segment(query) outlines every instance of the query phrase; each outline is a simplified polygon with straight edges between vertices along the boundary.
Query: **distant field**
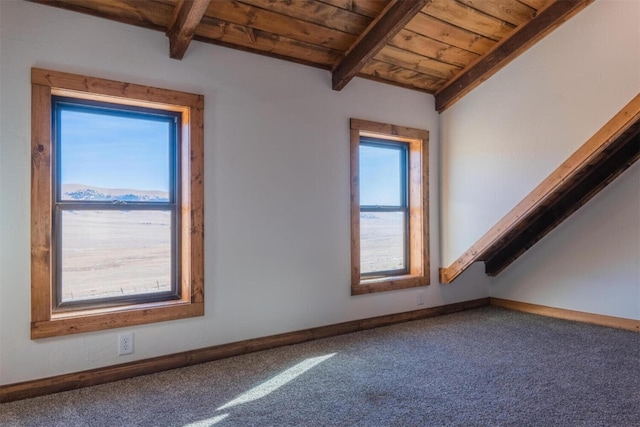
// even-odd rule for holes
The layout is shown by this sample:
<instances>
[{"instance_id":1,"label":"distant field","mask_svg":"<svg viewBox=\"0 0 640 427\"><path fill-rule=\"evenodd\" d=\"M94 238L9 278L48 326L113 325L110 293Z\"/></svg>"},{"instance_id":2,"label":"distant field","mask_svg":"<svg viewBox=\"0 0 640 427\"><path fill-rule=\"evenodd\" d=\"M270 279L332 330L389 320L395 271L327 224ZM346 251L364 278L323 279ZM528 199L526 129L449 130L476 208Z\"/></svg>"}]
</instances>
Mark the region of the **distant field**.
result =
<instances>
[{"instance_id":1,"label":"distant field","mask_svg":"<svg viewBox=\"0 0 640 427\"><path fill-rule=\"evenodd\" d=\"M170 290L171 261L170 246L170 213L163 211L77 211L66 211L63 217L63 246L62 271L64 287L63 301L72 301ZM361 218L361 245L362 273L403 268L402 215L395 213L362 213Z\"/></svg>"},{"instance_id":2,"label":"distant field","mask_svg":"<svg viewBox=\"0 0 640 427\"><path fill-rule=\"evenodd\" d=\"M63 300L68 301L125 295L136 293L149 293L169 290L171 273L170 234L171 229L170 213L165 211L76 211L65 211L63 218L62 276L64 285Z\"/></svg>"},{"instance_id":3,"label":"distant field","mask_svg":"<svg viewBox=\"0 0 640 427\"><path fill-rule=\"evenodd\" d=\"M377 271L384 271L402 269L404 256L403 250L404 246L403 219L403 215L399 213L394 212L392 213L361 213L360 218L360 223L361 245L360 249L361 261L361 274Z\"/></svg>"}]
</instances>

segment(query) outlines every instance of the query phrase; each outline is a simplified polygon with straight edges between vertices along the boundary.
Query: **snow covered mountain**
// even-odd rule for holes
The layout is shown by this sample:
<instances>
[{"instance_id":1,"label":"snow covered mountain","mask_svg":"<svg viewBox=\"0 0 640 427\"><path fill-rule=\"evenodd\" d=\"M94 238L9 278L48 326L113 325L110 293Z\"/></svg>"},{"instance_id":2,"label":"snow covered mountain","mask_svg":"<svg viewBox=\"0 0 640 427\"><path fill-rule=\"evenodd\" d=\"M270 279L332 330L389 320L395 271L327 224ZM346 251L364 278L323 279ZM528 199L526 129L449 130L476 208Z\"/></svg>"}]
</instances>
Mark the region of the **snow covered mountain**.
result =
<instances>
[{"instance_id":1,"label":"snow covered mountain","mask_svg":"<svg viewBox=\"0 0 640 427\"><path fill-rule=\"evenodd\" d=\"M102 201L145 202L165 202L169 200L169 196L168 192L158 191L150 191L130 189L116 189L96 187L79 184L64 184L62 187L62 200Z\"/></svg>"}]
</instances>

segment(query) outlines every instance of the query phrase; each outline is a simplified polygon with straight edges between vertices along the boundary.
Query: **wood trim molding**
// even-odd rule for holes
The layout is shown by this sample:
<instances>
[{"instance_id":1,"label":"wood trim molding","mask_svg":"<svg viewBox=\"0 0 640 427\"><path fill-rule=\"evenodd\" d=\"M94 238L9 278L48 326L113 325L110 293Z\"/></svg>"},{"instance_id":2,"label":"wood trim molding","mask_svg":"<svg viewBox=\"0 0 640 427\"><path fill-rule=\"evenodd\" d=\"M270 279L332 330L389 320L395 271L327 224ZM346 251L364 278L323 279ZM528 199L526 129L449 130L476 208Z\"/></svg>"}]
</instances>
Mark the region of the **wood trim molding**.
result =
<instances>
[{"instance_id":1,"label":"wood trim molding","mask_svg":"<svg viewBox=\"0 0 640 427\"><path fill-rule=\"evenodd\" d=\"M520 234L528 231L530 235L522 248L510 248L511 252L517 257L592 197L625 169L638 159L638 150L632 138L638 138L637 133L640 126L640 93L624 107L531 192L525 197L465 252L448 267L440 269L440 283L450 283L475 262L485 261L488 274L496 275L516 258L507 257L499 262L494 257L516 240ZM535 222L542 218L545 210L553 213L554 221L540 225ZM602 176L599 166L608 166ZM553 212L553 206L563 208ZM537 232L532 232L535 223ZM583 183L590 184L584 188Z\"/></svg>"},{"instance_id":2,"label":"wood trim molding","mask_svg":"<svg viewBox=\"0 0 640 427\"><path fill-rule=\"evenodd\" d=\"M338 91L344 88L352 78L356 76L367 62L372 58L427 4L433 0L392 0L376 19L375 18L367 28L358 38L345 54L341 61L335 66L332 75L332 86L334 90Z\"/></svg>"},{"instance_id":3,"label":"wood trim molding","mask_svg":"<svg viewBox=\"0 0 640 427\"><path fill-rule=\"evenodd\" d=\"M36 68L32 68L32 150L31 232L31 339L37 339L204 315L204 185L203 181L204 155L204 97L200 95ZM178 208L183 229L179 243L182 247L180 258L182 297L178 300L113 307L95 307L77 311L55 312L52 302L53 272L53 227L52 223L53 195L52 166L52 95L70 96L74 98L110 102L122 105L140 106L182 113L181 161L182 199Z\"/></svg>"},{"instance_id":4,"label":"wood trim molding","mask_svg":"<svg viewBox=\"0 0 640 427\"><path fill-rule=\"evenodd\" d=\"M537 16L527 23L516 29L513 35L504 39L485 54L480 57L457 76L436 92L436 111L442 112L460 99L547 35L595 0L559 0L552 3L540 12Z\"/></svg>"},{"instance_id":5,"label":"wood trim molding","mask_svg":"<svg viewBox=\"0 0 640 427\"><path fill-rule=\"evenodd\" d=\"M193 365L268 349L311 341L409 321L418 320L485 306L489 305L489 298L473 300L407 312L380 316L270 336L231 343L122 364L51 377L0 386L0 403L4 403L121 380L129 378Z\"/></svg>"},{"instance_id":6,"label":"wood trim molding","mask_svg":"<svg viewBox=\"0 0 640 427\"><path fill-rule=\"evenodd\" d=\"M195 33L196 28L200 22L206 11L211 0L180 0L176 6L173 17L167 33L170 43L170 57L178 60L182 59Z\"/></svg>"},{"instance_id":7,"label":"wood trim molding","mask_svg":"<svg viewBox=\"0 0 640 427\"><path fill-rule=\"evenodd\" d=\"M351 118L350 123L350 141L351 235L351 295L358 295L430 285L429 234L429 132L424 130ZM396 276L388 276L372 279L365 279L361 276L360 239L360 202L359 198L360 188L359 157L360 138L364 136L383 139L389 141L399 141L408 144L409 153L408 160L409 184L409 224L408 243L410 247L409 266L408 274Z\"/></svg>"},{"instance_id":8,"label":"wood trim molding","mask_svg":"<svg viewBox=\"0 0 640 427\"><path fill-rule=\"evenodd\" d=\"M399 137L399 140L416 139L421 139L428 142L429 135L429 131L420 129L406 127L383 123L376 122L365 120L352 118L350 121L350 129L373 134L378 134L383 137L388 138L391 136Z\"/></svg>"},{"instance_id":9,"label":"wood trim molding","mask_svg":"<svg viewBox=\"0 0 640 427\"><path fill-rule=\"evenodd\" d=\"M37 68L32 68L31 73L32 85L46 86L57 90L59 94L67 96L74 96L86 99L95 99L91 94L112 97L119 102L129 105L137 105L129 100L140 100L147 106L152 102L164 106L187 106L191 108L204 109L204 96L200 95L166 89L134 84L63 72ZM68 93L61 93L68 90Z\"/></svg>"},{"instance_id":10,"label":"wood trim molding","mask_svg":"<svg viewBox=\"0 0 640 427\"><path fill-rule=\"evenodd\" d=\"M31 151L31 261L31 320L49 320L52 295L51 286L41 286L42 283L52 283L52 259L51 242L48 237L52 226L52 194L51 190L52 182L51 159L52 155L50 142L51 126L51 87L44 85L33 84L32 89Z\"/></svg>"},{"instance_id":11,"label":"wood trim molding","mask_svg":"<svg viewBox=\"0 0 640 427\"><path fill-rule=\"evenodd\" d=\"M490 305L493 306L550 317L592 324L609 327L628 330L636 332L640 332L640 320L630 319L571 310L540 305L503 299L490 297Z\"/></svg>"}]
</instances>

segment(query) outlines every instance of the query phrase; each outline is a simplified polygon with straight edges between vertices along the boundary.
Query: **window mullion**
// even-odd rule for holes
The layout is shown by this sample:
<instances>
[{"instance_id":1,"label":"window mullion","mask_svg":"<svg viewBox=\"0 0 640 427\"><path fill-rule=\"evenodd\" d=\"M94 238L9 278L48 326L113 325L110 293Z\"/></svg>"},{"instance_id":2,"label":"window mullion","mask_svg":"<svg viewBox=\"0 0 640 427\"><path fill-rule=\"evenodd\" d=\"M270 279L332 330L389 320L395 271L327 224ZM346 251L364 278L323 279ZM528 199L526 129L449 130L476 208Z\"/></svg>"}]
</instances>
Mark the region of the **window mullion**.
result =
<instances>
[{"instance_id":1,"label":"window mullion","mask_svg":"<svg viewBox=\"0 0 640 427\"><path fill-rule=\"evenodd\" d=\"M86 203L75 201L62 201L56 203L56 207L62 210L143 210L175 210L177 204L169 202L139 203Z\"/></svg>"},{"instance_id":2,"label":"window mullion","mask_svg":"<svg viewBox=\"0 0 640 427\"><path fill-rule=\"evenodd\" d=\"M366 205L360 207L361 212L403 212L407 210L407 206L370 206Z\"/></svg>"}]
</instances>

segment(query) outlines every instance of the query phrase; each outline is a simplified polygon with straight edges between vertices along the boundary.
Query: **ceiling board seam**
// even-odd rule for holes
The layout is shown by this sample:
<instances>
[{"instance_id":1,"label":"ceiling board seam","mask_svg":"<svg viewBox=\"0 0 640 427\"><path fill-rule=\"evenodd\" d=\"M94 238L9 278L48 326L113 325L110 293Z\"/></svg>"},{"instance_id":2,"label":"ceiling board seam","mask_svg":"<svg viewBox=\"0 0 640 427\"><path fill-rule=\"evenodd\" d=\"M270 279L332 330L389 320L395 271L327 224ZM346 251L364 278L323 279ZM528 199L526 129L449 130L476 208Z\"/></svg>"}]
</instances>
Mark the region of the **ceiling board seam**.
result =
<instances>
[{"instance_id":1,"label":"ceiling board seam","mask_svg":"<svg viewBox=\"0 0 640 427\"><path fill-rule=\"evenodd\" d=\"M330 20L320 18L307 20L306 17L311 15L302 16L298 14L285 12L286 8L282 8L276 7L281 3L270 3L271 8L262 7L261 0L234 0L239 3L278 13L289 18L295 19L299 19L304 21L313 23L350 34L359 36L364 29L368 26L372 19L366 16L354 14L345 10L326 3L322 3L322 7L331 12L323 14L334 18L339 15L340 17L335 19L335 22L341 21L343 25L339 26ZM353 20L354 17L349 15L355 15L363 21L361 25ZM293 2L280 2L283 4L293 4ZM356 31L355 27L360 27ZM345 26L346 22L350 25Z\"/></svg>"},{"instance_id":2,"label":"ceiling board seam","mask_svg":"<svg viewBox=\"0 0 640 427\"><path fill-rule=\"evenodd\" d=\"M421 13L430 19L435 20L446 26L453 27L456 31L460 31L466 33L471 37L478 40L486 40L494 46L498 41L482 35L469 30L458 26L452 23L448 22L426 13L423 11L419 13ZM451 43L446 43L461 49L468 50L471 52L481 56L482 54L459 46ZM417 33L419 34L428 37L428 36L421 33Z\"/></svg>"},{"instance_id":3,"label":"ceiling board seam","mask_svg":"<svg viewBox=\"0 0 640 427\"><path fill-rule=\"evenodd\" d=\"M380 63L384 63L394 67L394 68L404 70L415 74L422 75L429 77L429 79L434 80L447 81L441 77L430 74L413 69L408 68L398 64L389 62L382 59L377 59L377 58L374 60Z\"/></svg>"},{"instance_id":4,"label":"ceiling board seam","mask_svg":"<svg viewBox=\"0 0 640 427\"><path fill-rule=\"evenodd\" d=\"M406 71L418 75L414 77L421 78L425 78L434 81L434 84L441 84L441 82L446 82L446 80L441 77L430 74L412 69L407 68L400 65L383 60L379 59L375 59L376 62L383 63L395 67L393 69ZM359 74L370 75L365 73L359 73Z\"/></svg>"},{"instance_id":5,"label":"ceiling board seam","mask_svg":"<svg viewBox=\"0 0 640 427\"><path fill-rule=\"evenodd\" d=\"M267 58L271 58L299 64L329 71L331 70L331 65L314 62L307 60L284 55L274 52L257 49L228 42L219 39L215 39L194 35L193 39L197 41L234 50L260 55Z\"/></svg>"},{"instance_id":6,"label":"ceiling board seam","mask_svg":"<svg viewBox=\"0 0 640 427\"><path fill-rule=\"evenodd\" d=\"M423 88L416 86L394 81L385 79L380 77L366 74L359 73L354 77L357 77L372 81L379 83L386 84L393 86L400 87L406 89L420 92L431 95L434 95L435 91L430 89Z\"/></svg>"},{"instance_id":7,"label":"ceiling board seam","mask_svg":"<svg viewBox=\"0 0 640 427\"><path fill-rule=\"evenodd\" d=\"M333 4L325 0L315 0L321 3L333 6L338 8L367 18L374 19L376 15L372 14L367 14L363 13L357 9L358 8L353 7L349 9L340 7ZM350 4L354 5L353 0L351 0Z\"/></svg>"},{"instance_id":8,"label":"ceiling board seam","mask_svg":"<svg viewBox=\"0 0 640 427\"><path fill-rule=\"evenodd\" d=\"M453 47L454 48L462 50L477 57L482 55L467 49L453 45L453 44L446 43L434 38L427 35L421 34L412 30L409 30L405 28L401 31L409 32L420 37L421 37L429 39L434 42L442 45L447 46L442 48L445 49L448 47ZM451 65L455 65L457 64L453 64Z\"/></svg>"},{"instance_id":9,"label":"ceiling board seam","mask_svg":"<svg viewBox=\"0 0 640 427\"><path fill-rule=\"evenodd\" d=\"M337 32L353 37L359 34L346 31L342 29L320 24L311 20L304 19L304 17L287 14L277 10L263 7L256 5L252 3L248 3L242 0L232 0L235 2L243 5L249 8L256 9L273 14L279 15L289 20L297 21L302 23L324 28L328 30ZM323 2L327 7L332 5ZM212 15L212 18L220 19L220 18ZM217 0L212 0L213 4ZM363 15L362 16L369 19L367 16Z\"/></svg>"},{"instance_id":10,"label":"ceiling board seam","mask_svg":"<svg viewBox=\"0 0 640 427\"><path fill-rule=\"evenodd\" d=\"M452 75L449 77L444 77L447 73L446 71L442 71L435 69L439 65L433 64L432 68L427 64L421 65L421 61L415 65L411 64L411 68L406 65L410 65L404 60L397 58L392 58L397 62L393 64L403 68L425 74L425 71L420 71L429 68L435 73L441 74L438 78L447 81L465 68L455 66L421 55L414 55L446 66L452 69L448 72ZM403 50L392 46L387 46L372 58L378 61L391 63L382 59L384 57L390 57L384 54L385 49L390 49Z\"/></svg>"},{"instance_id":11,"label":"ceiling board seam","mask_svg":"<svg viewBox=\"0 0 640 427\"><path fill-rule=\"evenodd\" d=\"M341 53L345 51L336 47L341 37L345 37L352 41L356 38L353 34L343 31L325 26L309 21L289 16L276 11L271 10L236 1L239 4L247 8L249 14L255 13L254 9L265 14L264 19L269 20L271 15L278 15L285 20L293 21L294 25L284 29L281 33L266 29L267 26L259 23L255 16L251 19L244 21L240 19L234 19L226 14L206 14L204 17L222 22L226 22L279 36L288 38L294 40L291 35L285 34L289 29L298 25L310 28L300 29L303 34L308 35L307 30L316 31L327 31L327 38L335 40L335 43L329 44L310 41L309 37L299 40L315 46L332 49ZM214 0L212 4L217 2Z\"/></svg>"},{"instance_id":12,"label":"ceiling board seam","mask_svg":"<svg viewBox=\"0 0 640 427\"><path fill-rule=\"evenodd\" d=\"M245 30L250 30L260 35L265 38L289 43L293 45L301 47L312 46L321 50L332 51L339 55L342 55L343 51L323 45L316 44L282 35L277 34L257 28L221 20L218 18L205 16L202 21L206 25L215 26L219 26L219 24L229 24Z\"/></svg>"},{"instance_id":13,"label":"ceiling board seam","mask_svg":"<svg viewBox=\"0 0 640 427\"><path fill-rule=\"evenodd\" d=\"M409 54L417 56L421 58L425 58L433 61L438 62L457 69L461 70L465 68L465 67L458 64L452 63L446 61L441 58L437 58L426 54L418 53L408 49L401 47L397 46L390 41L385 47L391 47L394 49L400 50Z\"/></svg>"},{"instance_id":14,"label":"ceiling board seam","mask_svg":"<svg viewBox=\"0 0 640 427\"><path fill-rule=\"evenodd\" d=\"M490 13L477 8L473 4L463 3L458 0L454 0L458 3L474 10L479 13L481 13L494 18L495 19L502 21L511 25L515 28L521 25L520 23L509 21L506 19L493 15ZM536 9L524 4L517 1L518 0L512 0L521 4L525 7L532 10L534 18L537 11ZM530 18L523 21L524 23L533 18Z\"/></svg>"},{"instance_id":15,"label":"ceiling board seam","mask_svg":"<svg viewBox=\"0 0 640 427\"><path fill-rule=\"evenodd\" d=\"M470 10L477 14L481 15L497 24L501 27L506 24L505 26L509 29L509 34L513 32L516 27L481 11L477 10L466 5L453 0L453 3L457 4L461 8ZM503 39L508 37L508 35L501 37L496 36L485 33L481 33L476 30L461 27L457 24L446 21L443 21L448 24L472 33L489 39L498 42ZM433 18L438 19L442 21L442 19L434 15L430 10L436 10L433 7L433 3L431 3L424 8L423 8L422 12ZM474 21L473 18L469 20Z\"/></svg>"},{"instance_id":16,"label":"ceiling board seam","mask_svg":"<svg viewBox=\"0 0 640 427\"><path fill-rule=\"evenodd\" d=\"M448 25L456 28L456 29L464 31L474 35L477 37L481 37L487 39L488 39L493 42L496 43L500 41L500 39L493 36L488 36L466 28L460 26L456 24L451 22L445 21L429 13L422 12L424 13L431 18L436 19Z\"/></svg>"}]
</instances>

